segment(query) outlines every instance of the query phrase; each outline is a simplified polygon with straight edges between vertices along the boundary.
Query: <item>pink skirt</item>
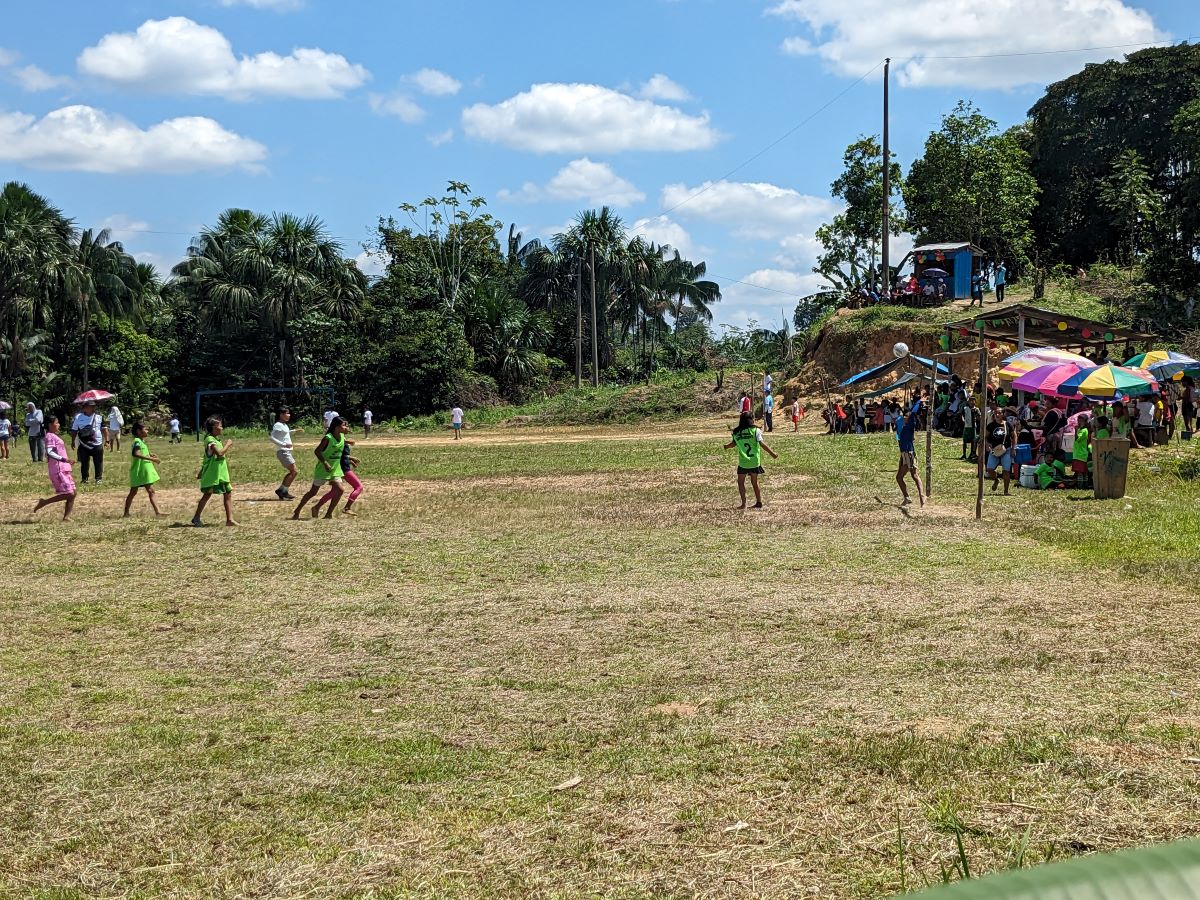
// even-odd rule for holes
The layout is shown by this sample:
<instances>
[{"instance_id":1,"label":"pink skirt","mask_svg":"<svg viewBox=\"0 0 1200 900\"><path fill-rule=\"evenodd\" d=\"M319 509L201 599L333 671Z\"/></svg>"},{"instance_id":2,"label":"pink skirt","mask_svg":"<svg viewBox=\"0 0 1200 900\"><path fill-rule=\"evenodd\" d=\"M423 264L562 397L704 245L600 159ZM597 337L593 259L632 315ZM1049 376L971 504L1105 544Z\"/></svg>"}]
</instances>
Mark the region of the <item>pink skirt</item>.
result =
<instances>
[{"instance_id":1,"label":"pink skirt","mask_svg":"<svg viewBox=\"0 0 1200 900\"><path fill-rule=\"evenodd\" d=\"M50 483L52 488L56 494L67 494L76 492L76 488L70 467L66 466L51 468L49 474Z\"/></svg>"}]
</instances>

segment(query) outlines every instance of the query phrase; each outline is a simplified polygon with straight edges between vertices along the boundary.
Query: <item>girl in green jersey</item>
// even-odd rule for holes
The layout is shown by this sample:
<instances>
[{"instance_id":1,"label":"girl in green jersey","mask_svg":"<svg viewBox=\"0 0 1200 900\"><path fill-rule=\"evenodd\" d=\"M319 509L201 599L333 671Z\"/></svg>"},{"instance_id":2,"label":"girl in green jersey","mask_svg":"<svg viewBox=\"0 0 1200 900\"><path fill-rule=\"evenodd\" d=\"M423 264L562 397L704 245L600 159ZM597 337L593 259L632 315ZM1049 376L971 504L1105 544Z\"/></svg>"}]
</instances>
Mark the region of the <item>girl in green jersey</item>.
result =
<instances>
[{"instance_id":1,"label":"girl in green jersey","mask_svg":"<svg viewBox=\"0 0 1200 900\"><path fill-rule=\"evenodd\" d=\"M298 519L305 505L320 491L328 486L331 490L330 503L325 519L331 519L344 490L343 485L344 474L341 463L343 451L346 445L345 436L349 429L348 421L340 416L335 416L330 422L327 432L314 451L317 460L310 488L301 499L293 514L292 519Z\"/></svg>"},{"instance_id":2,"label":"girl in green jersey","mask_svg":"<svg viewBox=\"0 0 1200 900\"><path fill-rule=\"evenodd\" d=\"M778 459L777 455L762 439L762 431L755 426L753 414L749 412L742 412L738 426L732 431L732 439L723 449L738 449L738 488L741 501L739 509L746 509L746 496L745 479L749 474L756 501L754 508L763 508L758 476L765 472L761 464L761 450L765 450L773 459Z\"/></svg>"},{"instance_id":3,"label":"girl in green jersey","mask_svg":"<svg viewBox=\"0 0 1200 900\"><path fill-rule=\"evenodd\" d=\"M154 484L160 480L154 464L160 462L158 457L150 453L146 444L147 428L143 422L137 420L131 430L134 437L132 448L130 467L130 489L125 502L124 517L129 517L132 503L139 488L144 488L151 506L156 516L163 515L156 504Z\"/></svg>"},{"instance_id":4,"label":"girl in green jersey","mask_svg":"<svg viewBox=\"0 0 1200 900\"><path fill-rule=\"evenodd\" d=\"M202 527L201 515L210 497L214 494L222 494L227 527L237 525L232 516L232 489L226 457L233 444L233 440L226 440L222 443L219 438L223 431L223 423L219 417L213 416L208 419L205 424L207 435L205 441L205 452L201 468L197 474L202 494L192 520L192 526Z\"/></svg>"}]
</instances>

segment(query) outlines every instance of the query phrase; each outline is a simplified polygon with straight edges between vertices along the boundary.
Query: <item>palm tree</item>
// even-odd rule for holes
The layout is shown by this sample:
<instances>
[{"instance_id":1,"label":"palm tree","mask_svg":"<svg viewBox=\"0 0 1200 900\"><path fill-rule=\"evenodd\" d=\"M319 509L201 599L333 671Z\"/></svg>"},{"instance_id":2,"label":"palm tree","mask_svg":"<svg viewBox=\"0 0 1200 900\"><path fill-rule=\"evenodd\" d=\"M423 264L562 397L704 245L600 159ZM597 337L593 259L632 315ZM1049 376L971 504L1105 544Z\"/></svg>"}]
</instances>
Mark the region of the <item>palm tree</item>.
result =
<instances>
[{"instance_id":1,"label":"palm tree","mask_svg":"<svg viewBox=\"0 0 1200 900\"><path fill-rule=\"evenodd\" d=\"M545 315L531 310L522 300L497 287L481 285L476 288L464 325L469 340L476 352L477 356L504 392L509 395L534 375L549 336Z\"/></svg>"},{"instance_id":2,"label":"palm tree","mask_svg":"<svg viewBox=\"0 0 1200 900\"><path fill-rule=\"evenodd\" d=\"M256 319L271 331L279 351L283 386L303 385L303 375L299 370L299 353L294 334L294 322L311 310L342 318L355 315L365 295L366 281L354 263L343 258L342 246L328 235L322 222L316 217L301 218L288 214L277 214L268 219L245 210L230 210L221 216L217 228L203 232L189 247L188 257L173 270L183 286L199 298L209 318L227 328L240 329Z\"/></svg>"},{"instance_id":3,"label":"palm tree","mask_svg":"<svg viewBox=\"0 0 1200 900\"><path fill-rule=\"evenodd\" d=\"M681 257L679 252L675 249L673 258L667 261L664 277L664 288L667 296L675 298L672 313L678 327L685 308L690 307L699 319L709 322L713 319L710 306L721 299L721 289L715 281L705 280L706 270L706 262L693 263Z\"/></svg>"},{"instance_id":4,"label":"palm tree","mask_svg":"<svg viewBox=\"0 0 1200 900\"><path fill-rule=\"evenodd\" d=\"M132 317L141 288L138 281L136 261L125 251L119 242L111 241L110 230L104 229L97 233L88 228L80 233L73 246L63 286L64 298L80 325L82 332L82 387L89 387L89 369L92 316L97 313L113 318Z\"/></svg>"},{"instance_id":5,"label":"palm tree","mask_svg":"<svg viewBox=\"0 0 1200 900\"><path fill-rule=\"evenodd\" d=\"M0 362L6 375L11 376L26 370L25 350L31 337L44 329L51 315L51 301L61 286L68 262L73 228L71 222L56 208L24 184L9 181L0 192L0 351Z\"/></svg>"}]
</instances>

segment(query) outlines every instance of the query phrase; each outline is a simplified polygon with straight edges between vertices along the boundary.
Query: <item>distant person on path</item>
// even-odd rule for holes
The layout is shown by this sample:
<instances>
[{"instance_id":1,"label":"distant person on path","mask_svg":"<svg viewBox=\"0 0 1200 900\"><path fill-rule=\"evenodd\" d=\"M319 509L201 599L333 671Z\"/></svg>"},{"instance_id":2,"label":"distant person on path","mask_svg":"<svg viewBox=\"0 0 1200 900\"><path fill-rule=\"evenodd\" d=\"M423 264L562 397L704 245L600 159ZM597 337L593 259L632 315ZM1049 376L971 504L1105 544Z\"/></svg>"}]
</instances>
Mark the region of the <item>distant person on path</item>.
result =
<instances>
[{"instance_id":1,"label":"distant person on path","mask_svg":"<svg viewBox=\"0 0 1200 900\"><path fill-rule=\"evenodd\" d=\"M344 490L343 486L344 472L341 465L342 455L346 447L345 435L348 430L348 422L339 415L332 420L328 430L314 451L317 461L309 489L301 498L292 516L292 520L298 520L304 507L319 491L328 486L331 494L329 508L325 516L326 520L332 518ZM313 514L314 519L319 513L319 507L314 507Z\"/></svg>"},{"instance_id":2,"label":"distant person on path","mask_svg":"<svg viewBox=\"0 0 1200 900\"><path fill-rule=\"evenodd\" d=\"M971 462L977 462L976 436L976 422L979 416L979 411L975 406L973 402L968 400L963 403L962 410L962 452L959 459Z\"/></svg>"},{"instance_id":3,"label":"distant person on path","mask_svg":"<svg viewBox=\"0 0 1200 900\"><path fill-rule=\"evenodd\" d=\"M373 425L373 413L369 408L365 408L363 414L363 421L364 437L369 437L371 429Z\"/></svg>"},{"instance_id":4,"label":"distant person on path","mask_svg":"<svg viewBox=\"0 0 1200 900\"><path fill-rule=\"evenodd\" d=\"M94 463L96 484L101 484L103 472L104 448L108 438L107 429L104 418L96 412L96 403L89 402L84 404L81 410L72 421L71 432L75 437L77 450L82 472L82 483L87 485L89 478L89 467Z\"/></svg>"},{"instance_id":5,"label":"distant person on path","mask_svg":"<svg viewBox=\"0 0 1200 900\"><path fill-rule=\"evenodd\" d=\"M740 396L739 401L739 415L751 412L751 401L748 393L743 391Z\"/></svg>"},{"instance_id":6,"label":"distant person on path","mask_svg":"<svg viewBox=\"0 0 1200 900\"><path fill-rule=\"evenodd\" d=\"M987 425L985 434L988 447L988 456L984 467L992 481L992 490L995 491L999 485L999 470L1003 471L1004 494L1009 495L1012 464L1012 450L1014 439L1013 433L1005 418L1004 409L997 407L992 410L992 421Z\"/></svg>"},{"instance_id":7,"label":"distant person on path","mask_svg":"<svg viewBox=\"0 0 1200 900\"><path fill-rule=\"evenodd\" d=\"M191 522L194 527L203 527L201 515L211 496L216 493L222 496L226 523L230 527L238 525L232 515L232 488L228 466L227 456L233 444L230 438L222 443L219 438L223 432L223 422L219 417L213 416L205 422L206 434L204 455L200 471L197 473L202 494Z\"/></svg>"},{"instance_id":8,"label":"distant person on path","mask_svg":"<svg viewBox=\"0 0 1200 900\"><path fill-rule=\"evenodd\" d=\"M51 489L55 492L52 497L39 499L33 510L34 514L49 504L61 502L65 503L63 522L69 521L73 509L76 496L76 488L72 475L72 465L66 446L59 435L60 425L58 418L52 415L46 422L45 445Z\"/></svg>"},{"instance_id":9,"label":"distant person on path","mask_svg":"<svg viewBox=\"0 0 1200 900\"><path fill-rule=\"evenodd\" d=\"M275 493L278 498L285 501L297 499L290 493L289 487L294 481L298 474L293 452L292 431L288 423L291 417L290 408L282 407L277 414L277 418L270 433L270 439L276 448L276 457L281 466L285 469L285 475Z\"/></svg>"},{"instance_id":10,"label":"distant person on path","mask_svg":"<svg viewBox=\"0 0 1200 900\"><path fill-rule=\"evenodd\" d=\"M44 460L45 446L45 438L43 418L43 414L33 402L27 402L26 407L26 414L24 418L24 423L32 461L36 463Z\"/></svg>"},{"instance_id":11,"label":"distant person on path","mask_svg":"<svg viewBox=\"0 0 1200 900\"><path fill-rule=\"evenodd\" d=\"M125 422L123 415L115 403L110 409L108 415L108 448L115 451L120 450L122 428L123 429Z\"/></svg>"},{"instance_id":12,"label":"distant person on path","mask_svg":"<svg viewBox=\"0 0 1200 900\"><path fill-rule=\"evenodd\" d=\"M169 429L170 443L177 444L181 442L181 425L179 419L174 415L169 422Z\"/></svg>"},{"instance_id":13,"label":"distant person on path","mask_svg":"<svg viewBox=\"0 0 1200 900\"><path fill-rule=\"evenodd\" d=\"M983 283L982 273L978 272L973 272L970 281L970 300L969 307L973 306L977 300L981 308L984 304Z\"/></svg>"},{"instance_id":14,"label":"distant person on path","mask_svg":"<svg viewBox=\"0 0 1200 900\"><path fill-rule=\"evenodd\" d=\"M743 412L740 417L739 424L732 432L732 439L723 449L738 449L738 489L741 502L739 509L746 509L746 496L745 479L749 474L756 501L753 508L762 508L763 506L758 476L765 473L761 463L761 451L765 450L773 459L778 459L777 454L762 441L762 430L756 428L751 412Z\"/></svg>"},{"instance_id":15,"label":"distant person on path","mask_svg":"<svg viewBox=\"0 0 1200 900\"><path fill-rule=\"evenodd\" d=\"M161 462L158 457L151 454L145 441L148 432L144 423L138 420L131 429L133 437L130 465L130 490L126 498L123 517L129 518L131 506L139 488L143 487L156 517L162 515L156 502L154 486L160 479L154 464Z\"/></svg>"},{"instance_id":16,"label":"distant person on path","mask_svg":"<svg viewBox=\"0 0 1200 900\"><path fill-rule=\"evenodd\" d=\"M997 303L1003 302L1005 297L1007 270L1002 259L996 266L994 272L995 295Z\"/></svg>"},{"instance_id":17,"label":"distant person on path","mask_svg":"<svg viewBox=\"0 0 1200 900\"><path fill-rule=\"evenodd\" d=\"M324 411L323 416L324 429L328 432L328 431L333 420L339 417L339 413L331 408Z\"/></svg>"},{"instance_id":18,"label":"distant person on path","mask_svg":"<svg viewBox=\"0 0 1200 900\"><path fill-rule=\"evenodd\" d=\"M764 398L764 412L765 430L769 433L773 432L773 422L774 400L773 395L768 392Z\"/></svg>"},{"instance_id":19,"label":"distant person on path","mask_svg":"<svg viewBox=\"0 0 1200 900\"><path fill-rule=\"evenodd\" d=\"M910 475L916 487L920 506L924 505L923 487L920 481L915 449L915 434L921 413L922 403L918 395L914 397L907 415L902 417L897 429L897 437L899 444L900 457L895 478L902 494L902 507L911 503L904 477Z\"/></svg>"},{"instance_id":20,"label":"distant person on path","mask_svg":"<svg viewBox=\"0 0 1200 900\"><path fill-rule=\"evenodd\" d=\"M773 392L773 376L769 373L764 373L763 390L764 395L769 394Z\"/></svg>"},{"instance_id":21,"label":"distant person on path","mask_svg":"<svg viewBox=\"0 0 1200 900\"><path fill-rule=\"evenodd\" d=\"M12 437L12 423L8 416L8 410L0 410L0 459L6 460L10 458L9 444Z\"/></svg>"},{"instance_id":22,"label":"distant person on path","mask_svg":"<svg viewBox=\"0 0 1200 900\"><path fill-rule=\"evenodd\" d=\"M798 426L802 413L799 399L797 397L793 402L791 410L791 418L794 432L798 432Z\"/></svg>"},{"instance_id":23,"label":"distant person on path","mask_svg":"<svg viewBox=\"0 0 1200 900\"><path fill-rule=\"evenodd\" d=\"M460 407L456 406L451 410L452 426L454 434L454 440L460 440L463 423L464 412Z\"/></svg>"}]
</instances>

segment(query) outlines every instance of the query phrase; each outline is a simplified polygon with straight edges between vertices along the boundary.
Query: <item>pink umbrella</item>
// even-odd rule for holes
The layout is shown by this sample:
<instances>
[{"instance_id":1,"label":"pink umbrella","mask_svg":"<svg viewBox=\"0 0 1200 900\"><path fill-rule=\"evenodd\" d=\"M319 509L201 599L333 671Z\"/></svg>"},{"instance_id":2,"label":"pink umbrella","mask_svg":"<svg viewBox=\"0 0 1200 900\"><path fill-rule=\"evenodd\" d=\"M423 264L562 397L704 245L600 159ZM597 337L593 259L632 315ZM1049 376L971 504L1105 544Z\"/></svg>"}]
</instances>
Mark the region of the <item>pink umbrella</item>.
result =
<instances>
[{"instance_id":1,"label":"pink umbrella","mask_svg":"<svg viewBox=\"0 0 1200 900\"><path fill-rule=\"evenodd\" d=\"M115 399L115 395L105 390L89 390L77 396L73 402L78 405L101 402Z\"/></svg>"},{"instance_id":2,"label":"pink umbrella","mask_svg":"<svg viewBox=\"0 0 1200 900\"><path fill-rule=\"evenodd\" d=\"M12 406L8 402L0 400L0 410L11 410Z\"/></svg>"},{"instance_id":3,"label":"pink umbrella","mask_svg":"<svg viewBox=\"0 0 1200 900\"><path fill-rule=\"evenodd\" d=\"M1034 393L1038 392L1048 395L1056 395L1056 389L1062 383L1085 369L1096 368L1091 365L1082 365L1075 363L1060 363L1040 366L1018 378L1012 384L1012 389Z\"/></svg>"}]
</instances>

